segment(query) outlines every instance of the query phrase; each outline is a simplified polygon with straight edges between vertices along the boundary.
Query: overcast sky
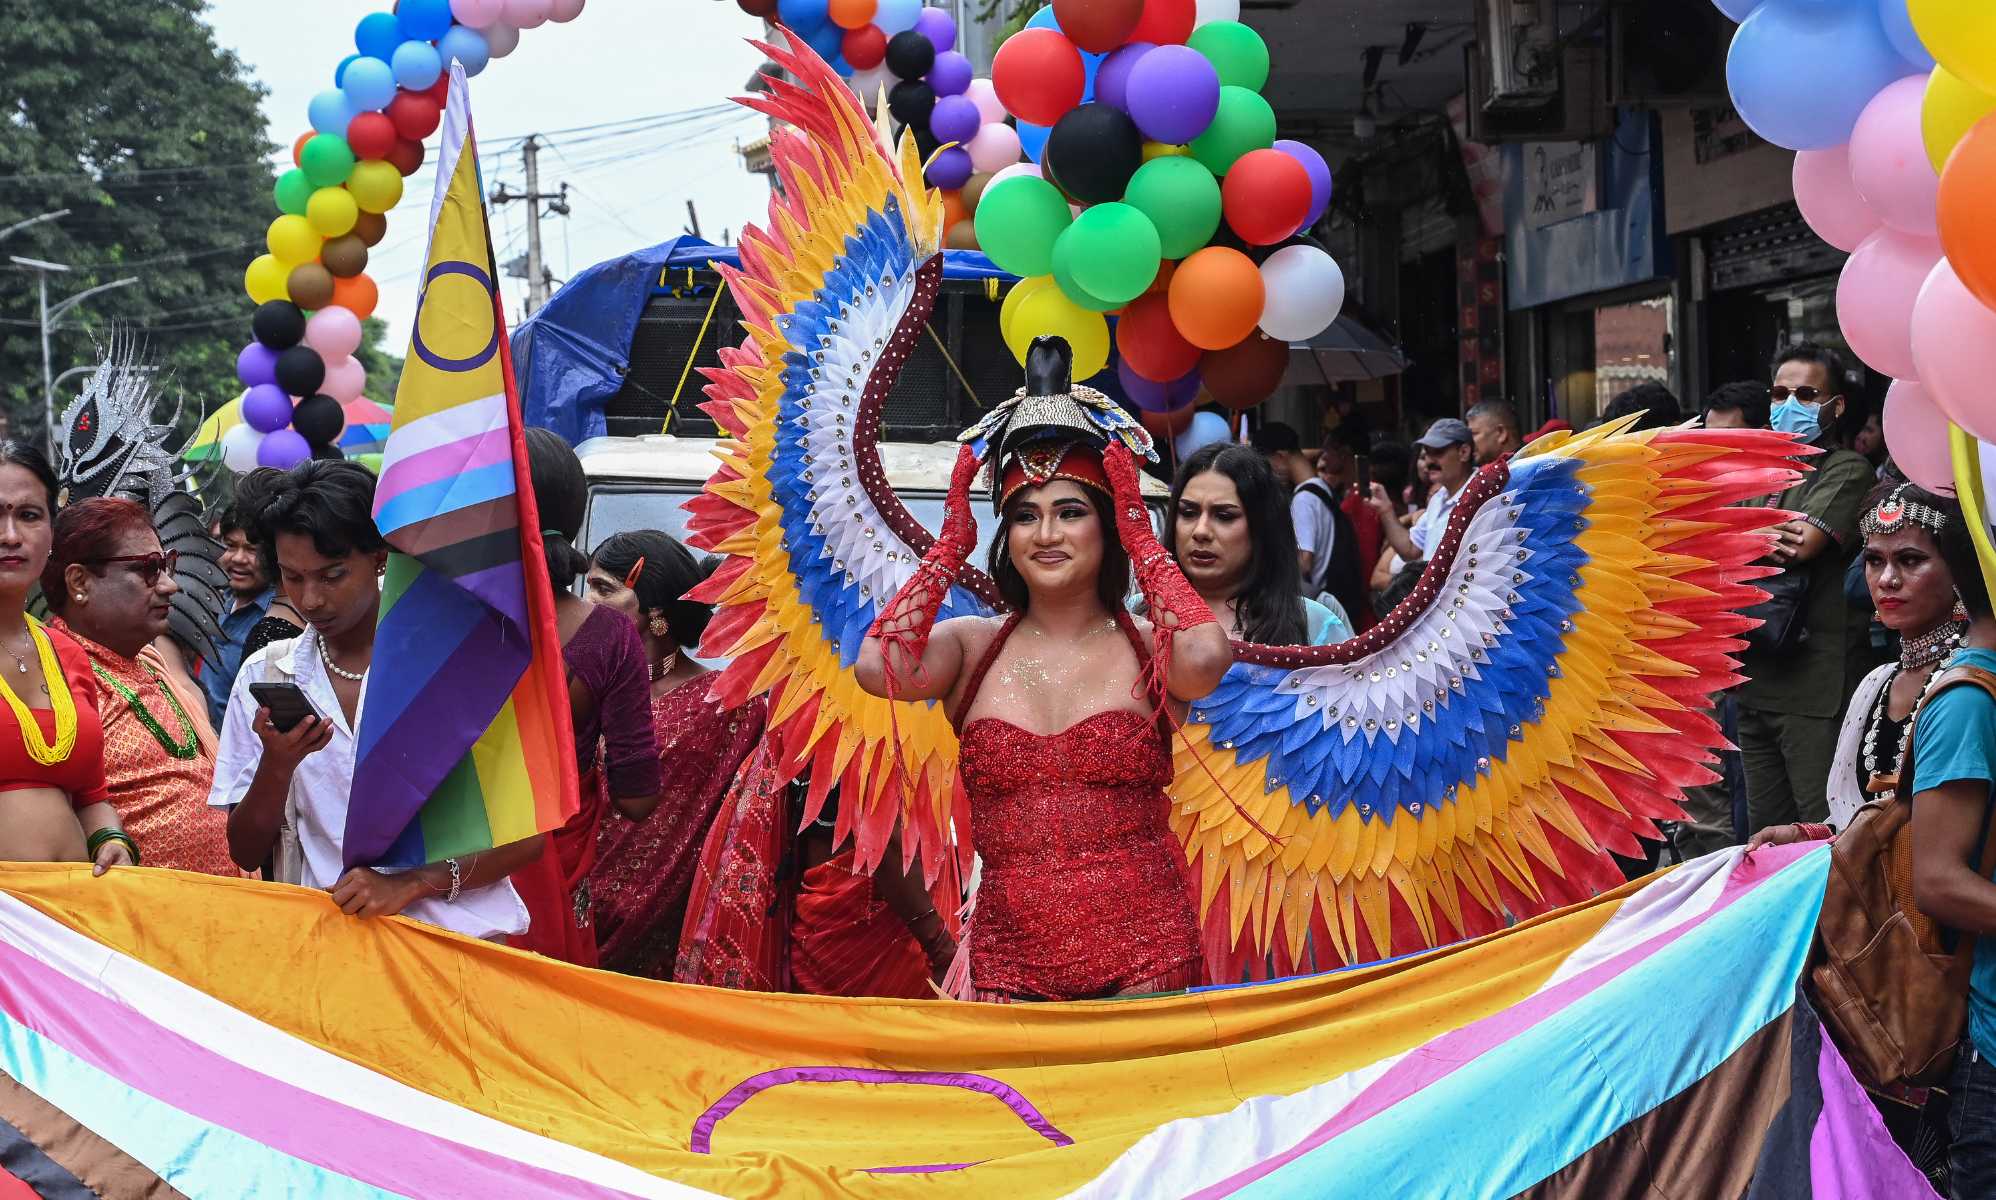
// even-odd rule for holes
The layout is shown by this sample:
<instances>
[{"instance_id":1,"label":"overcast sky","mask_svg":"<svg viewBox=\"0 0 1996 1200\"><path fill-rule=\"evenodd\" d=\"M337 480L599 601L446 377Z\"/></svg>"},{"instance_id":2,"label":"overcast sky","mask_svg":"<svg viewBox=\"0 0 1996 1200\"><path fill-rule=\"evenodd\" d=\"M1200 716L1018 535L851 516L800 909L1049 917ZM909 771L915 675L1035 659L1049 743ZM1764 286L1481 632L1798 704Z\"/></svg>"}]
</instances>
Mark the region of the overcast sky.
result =
<instances>
[{"instance_id":1,"label":"overcast sky","mask_svg":"<svg viewBox=\"0 0 1996 1200\"><path fill-rule=\"evenodd\" d=\"M762 28L728 0L590 0L580 19L524 32L518 49L471 81L472 114L485 156L485 186L522 188L522 159L514 145L522 135L637 120L714 106L737 95L762 59L744 40ZM541 157L542 189L570 183L571 218L544 218L542 228L548 265L558 280L601 260L678 235L687 221L686 201L696 202L704 236L718 243L722 230L765 219L767 182L744 171L735 146L760 136L766 125L744 109L695 119L557 135ZM235 51L270 92L264 103L272 141L287 148L309 126L305 109L313 94L331 86L333 69L353 48L352 31L362 16L391 6L384 0L211 0L208 16L221 45ZM425 239L422 225L434 180L430 164L412 180L368 269L382 287L381 316L388 320L396 353L406 347ZM525 205L516 204L493 210L494 240L501 263L525 251ZM525 281L505 280L509 320L518 321Z\"/></svg>"}]
</instances>

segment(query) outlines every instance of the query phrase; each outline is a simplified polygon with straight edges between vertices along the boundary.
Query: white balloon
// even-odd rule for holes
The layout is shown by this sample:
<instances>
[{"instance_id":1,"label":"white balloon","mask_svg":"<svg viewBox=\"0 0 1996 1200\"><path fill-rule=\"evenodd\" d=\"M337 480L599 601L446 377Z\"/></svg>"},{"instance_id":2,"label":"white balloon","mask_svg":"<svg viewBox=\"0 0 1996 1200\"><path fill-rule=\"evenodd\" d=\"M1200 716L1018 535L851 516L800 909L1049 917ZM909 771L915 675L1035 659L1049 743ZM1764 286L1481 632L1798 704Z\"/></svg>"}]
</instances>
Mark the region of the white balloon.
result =
<instances>
[{"instance_id":1,"label":"white balloon","mask_svg":"<svg viewBox=\"0 0 1996 1200\"><path fill-rule=\"evenodd\" d=\"M519 44L520 34L518 29L505 23L498 23L477 31L487 39L491 59L504 58L514 51Z\"/></svg>"},{"instance_id":2,"label":"white balloon","mask_svg":"<svg viewBox=\"0 0 1996 1200\"><path fill-rule=\"evenodd\" d=\"M1005 122L1007 113L997 95L991 79L979 77L972 80L964 93L978 108L982 122L988 124Z\"/></svg>"},{"instance_id":3,"label":"white balloon","mask_svg":"<svg viewBox=\"0 0 1996 1200\"><path fill-rule=\"evenodd\" d=\"M584 10L586 0L553 0L550 10L550 19L559 23L565 23L576 19Z\"/></svg>"},{"instance_id":4,"label":"white balloon","mask_svg":"<svg viewBox=\"0 0 1996 1200\"><path fill-rule=\"evenodd\" d=\"M976 171L993 174L1020 160L1021 146L1017 133L1011 126L1001 122L984 124L965 147Z\"/></svg>"},{"instance_id":5,"label":"white balloon","mask_svg":"<svg viewBox=\"0 0 1996 1200\"><path fill-rule=\"evenodd\" d=\"M855 70L847 82L868 114L873 115L883 87L891 90L895 80L884 63L864 70Z\"/></svg>"},{"instance_id":6,"label":"white balloon","mask_svg":"<svg viewBox=\"0 0 1996 1200\"><path fill-rule=\"evenodd\" d=\"M259 465L257 460L258 450L265 435L245 422L231 429L221 437L219 445L223 464L235 472L246 472L256 469Z\"/></svg>"},{"instance_id":7,"label":"white balloon","mask_svg":"<svg viewBox=\"0 0 1996 1200\"><path fill-rule=\"evenodd\" d=\"M986 187L986 194L1004 180L1016 177L1027 176L1035 178L1044 178L1041 164L1028 161L1013 164L995 172Z\"/></svg>"},{"instance_id":8,"label":"white balloon","mask_svg":"<svg viewBox=\"0 0 1996 1200\"><path fill-rule=\"evenodd\" d=\"M1328 254L1315 246L1298 244L1281 248L1264 261L1261 268L1266 301L1259 326L1271 337L1286 342L1303 341L1325 330L1337 318L1345 300L1346 282L1338 263Z\"/></svg>"},{"instance_id":9,"label":"white balloon","mask_svg":"<svg viewBox=\"0 0 1996 1200\"><path fill-rule=\"evenodd\" d=\"M1218 21L1238 21L1240 17L1240 0L1196 0L1195 17L1195 27Z\"/></svg>"}]
</instances>

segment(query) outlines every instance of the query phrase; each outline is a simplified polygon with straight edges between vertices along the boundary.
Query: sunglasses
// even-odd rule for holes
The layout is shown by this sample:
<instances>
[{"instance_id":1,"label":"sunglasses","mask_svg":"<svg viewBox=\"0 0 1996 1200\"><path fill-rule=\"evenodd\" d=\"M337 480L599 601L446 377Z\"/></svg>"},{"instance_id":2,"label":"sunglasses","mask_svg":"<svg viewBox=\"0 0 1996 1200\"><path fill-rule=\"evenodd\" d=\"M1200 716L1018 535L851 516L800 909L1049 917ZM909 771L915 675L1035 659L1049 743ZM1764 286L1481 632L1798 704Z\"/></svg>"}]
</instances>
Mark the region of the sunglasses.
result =
<instances>
[{"instance_id":1,"label":"sunglasses","mask_svg":"<svg viewBox=\"0 0 1996 1200\"><path fill-rule=\"evenodd\" d=\"M1801 403L1812 406L1819 405L1826 395L1824 391L1812 386L1804 386L1792 388L1782 385L1776 385L1770 388L1770 398L1778 403L1786 400L1792 396Z\"/></svg>"},{"instance_id":2,"label":"sunglasses","mask_svg":"<svg viewBox=\"0 0 1996 1200\"><path fill-rule=\"evenodd\" d=\"M178 551L166 551L139 555L117 556L83 560L86 565L97 566L107 566L111 564L130 564L133 573L139 575L148 586L156 585L161 575L176 571Z\"/></svg>"}]
</instances>

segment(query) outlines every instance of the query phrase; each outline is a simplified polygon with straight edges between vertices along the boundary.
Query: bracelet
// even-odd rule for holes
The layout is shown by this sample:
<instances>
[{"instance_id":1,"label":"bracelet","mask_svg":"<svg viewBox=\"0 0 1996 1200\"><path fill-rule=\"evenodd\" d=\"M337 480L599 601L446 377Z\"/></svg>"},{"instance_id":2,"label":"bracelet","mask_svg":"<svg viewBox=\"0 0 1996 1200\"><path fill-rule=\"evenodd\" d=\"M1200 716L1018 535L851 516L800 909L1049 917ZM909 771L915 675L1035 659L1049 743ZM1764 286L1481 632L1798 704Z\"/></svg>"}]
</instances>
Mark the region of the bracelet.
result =
<instances>
[{"instance_id":1,"label":"bracelet","mask_svg":"<svg viewBox=\"0 0 1996 1200\"><path fill-rule=\"evenodd\" d=\"M455 857L445 860L450 871L451 881L448 892L444 898L446 903L453 903L457 901L460 895L462 887L462 872L459 862Z\"/></svg>"},{"instance_id":2,"label":"bracelet","mask_svg":"<svg viewBox=\"0 0 1996 1200\"><path fill-rule=\"evenodd\" d=\"M122 829L108 826L91 833L86 842L86 855L93 863L102 847L113 842L122 843L126 848L134 866L139 865L141 860L139 848L136 842Z\"/></svg>"}]
</instances>

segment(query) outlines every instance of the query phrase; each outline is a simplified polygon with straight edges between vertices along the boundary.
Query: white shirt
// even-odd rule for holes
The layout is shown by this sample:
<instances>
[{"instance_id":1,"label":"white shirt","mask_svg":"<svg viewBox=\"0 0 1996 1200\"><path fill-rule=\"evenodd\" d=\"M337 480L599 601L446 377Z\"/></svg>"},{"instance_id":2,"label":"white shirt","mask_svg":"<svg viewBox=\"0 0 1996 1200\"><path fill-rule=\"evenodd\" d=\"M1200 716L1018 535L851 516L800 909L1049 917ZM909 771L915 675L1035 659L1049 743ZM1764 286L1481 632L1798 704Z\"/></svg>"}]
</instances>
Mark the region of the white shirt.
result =
<instances>
[{"instance_id":1,"label":"white shirt","mask_svg":"<svg viewBox=\"0 0 1996 1200\"><path fill-rule=\"evenodd\" d=\"M1411 540L1424 556L1429 554L1445 530L1462 488L1458 487L1452 495L1446 488L1438 483L1430 497L1427 507L1410 530Z\"/></svg>"},{"instance_id":2,"label":"white shirt","mask_svg":"<svg viewBox=\"0 0 1996 1200\"><path fill-rule=\"evenodd\" d=\"M1314 554L1311 573L1303 582L1303 595L1314 596L1323 591L1335 543L1336 525L1330 502L1326 502L1328 488L1321 481L1311 480L1298 487L1293 494L1289 510L1299 550Z\"/></svg>"},{"instance_id":3,"label":"white shirt","mask_svg":"<svg viewBox=\"0 0 1996 1200\"><path fill-rule=\"evenodd\" d=\"M293 682L301 689L316 711L333 724L332 738L324 748L302 759L292 777L286 807L300 843L303 886L329 890L343 874L343 843L357 743L319 657L317 632L310 629L295 639L271 643L246 659L235 681L218 738L218 748L209 804L230 809L242 801L252 782L264 747L251 725L260 706L247 690L252 683ZM509 881L463 891L453 904L439 897L419 899L408 906L402 915L481 939L520 933L528 929L528 912ZM366 682L356 717L364 711Z\"/></svg>"}]
</instances>

